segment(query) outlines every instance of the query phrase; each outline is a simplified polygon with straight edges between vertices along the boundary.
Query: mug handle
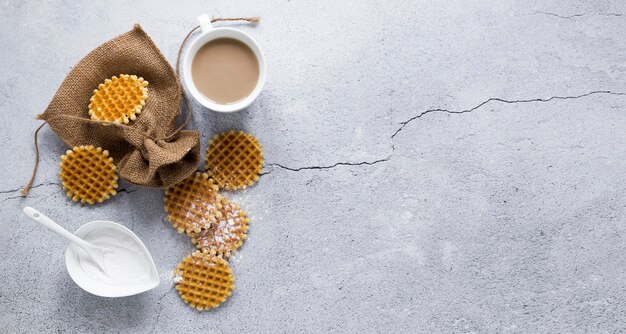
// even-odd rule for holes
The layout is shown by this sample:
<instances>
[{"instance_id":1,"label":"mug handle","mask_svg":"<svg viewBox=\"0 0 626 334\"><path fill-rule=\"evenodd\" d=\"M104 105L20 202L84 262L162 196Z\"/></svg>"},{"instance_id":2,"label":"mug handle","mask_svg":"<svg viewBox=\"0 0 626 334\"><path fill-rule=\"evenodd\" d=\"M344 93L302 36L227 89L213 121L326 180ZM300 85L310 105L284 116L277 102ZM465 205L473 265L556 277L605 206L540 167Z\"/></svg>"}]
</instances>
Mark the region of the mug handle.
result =
<instances>
[{"instance_id":1,"label":"mug handle","mask_svg":"<svg viewBox=\"0 0 626 334\"><path fill-rule=\"evenodd\" d=\"M204 34L205 33L209 31L213 29L210 17L209 18L208 14L202 14L204 15L200 15L197 19L201 28L201 30Z\"/></svg>"}]
</instances>

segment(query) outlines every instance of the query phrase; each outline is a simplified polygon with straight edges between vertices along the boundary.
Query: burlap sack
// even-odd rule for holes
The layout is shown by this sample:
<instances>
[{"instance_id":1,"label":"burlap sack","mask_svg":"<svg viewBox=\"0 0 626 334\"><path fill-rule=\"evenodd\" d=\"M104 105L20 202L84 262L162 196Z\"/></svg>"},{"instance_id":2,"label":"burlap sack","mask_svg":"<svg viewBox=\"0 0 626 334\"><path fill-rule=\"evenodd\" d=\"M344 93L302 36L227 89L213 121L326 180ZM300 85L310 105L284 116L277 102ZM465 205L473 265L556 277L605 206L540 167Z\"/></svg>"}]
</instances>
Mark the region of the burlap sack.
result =
<instances>
[{"instance_id":1,"label":"burlap sack","mask_svg":"<svg viewBox=\"0 0 626 334\"><path fill-rule=\"evenodd\" d=\"M108 150L113 158L121 178L133 184L149 187L169 187L184 179L197 169L199 162L200 145L198 131L182 130L175 130L177 117L180 113L181 99L181 86L174 71L154 43L139 25L135 25L133 29L99 46L82 59L70 72L64 80L48 107L38 118L47 121L54 132L70 147L81 145L93 145ZM130 121L128 125L106 124L91 120L87 110L94 89L106 79L118 74L133 74L142 77L149 82L146 105L135 121Z\"/></svg>"}]
</instances>

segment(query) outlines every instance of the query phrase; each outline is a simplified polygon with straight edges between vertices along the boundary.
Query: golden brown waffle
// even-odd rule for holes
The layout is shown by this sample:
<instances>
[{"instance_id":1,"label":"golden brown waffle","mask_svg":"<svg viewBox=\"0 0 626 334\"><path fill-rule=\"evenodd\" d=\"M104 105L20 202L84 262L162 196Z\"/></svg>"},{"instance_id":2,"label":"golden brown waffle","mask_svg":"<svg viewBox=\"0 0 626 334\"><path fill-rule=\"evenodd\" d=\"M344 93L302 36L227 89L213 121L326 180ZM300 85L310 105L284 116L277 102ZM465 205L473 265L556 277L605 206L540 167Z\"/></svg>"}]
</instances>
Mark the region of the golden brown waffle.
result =
<instances>
[{"instance_id":1,"label":"golden brown waffle","mask_svg":"<svg viewBox=\"0 0 626 334\"><path fill-rule=\"evenodd\" d=\"M258 180L264 162L263 157L262 146L255 137L248 133L241 131L237 132L233 131L229 131L215 136L210 140L205 159L205 168L210 176L214 178L219 187L231 190L238 189L242 189L253 184Z\"/></svg>"},{"instance_id":2,"label":"golden brown waffle","mask_svg":"<svg viewBox=\"0 0 626 334\"><path fill-rule=\"evenodd\" d=\"M148 96L148 82L142 78L135 75L120 74L119 78L115 76L106 80L98 86L90 100L89 109L89 115L95 120L119 123L129 123L129 120L136 120L136 114L140 114Z\"/></svg>"},{"instance_id":3,"label":"golden brown waffle","mask_svg":"<svg viewBox=\"0 0 626 334\"><path fill-rule=\"evenodd\" d=\"M231 201L222 197L221 201L222 203L220 211L222 216L208 229L203 230L198 233L190 233L191 241L201 250L210 252L219 256L229 257L237 248L241 246L246 237L246 233L248 230L249 219L244 211L237 205Z\"/></svg>"},{"instance_id":4,"label":"golden brown waffle","mask_svg":"<svg viewBox=\"0 0 626 334\"><path fill-rule=\"evenodd\" d=\"M83 203L93 204L97 202L102 202L112 196L116 195L116 188L118 187L116 169L111 158L108 151L91 146L79 146L67 151L66 154L61 156L61 161L59 165L61 169L59 173L61 180L63 189L67 190L67 196L71 198L74 202L79 200Z\"/></svg>"},{"instance_id":5,"label":"golden brown waffle","mask_svg":"<svg viewBox=\"0 0 626 334\"><path fill-rule=\"evenodd\" d=\"M222 196L218 194L218 189L213 180L209 178L207 173L196 172L176 185L165 190L165 210L168 214L167 218L179 232L199 232L203 229L207 229L221 217L221 203L220 199Z\"/></svg>"},{"instance_id":6,"label":"golden brown waffle","mask_svg":"<svg viewBox=\"0 0 626 334\"><path fill-rule=\"evenodd\" d=\"M235 287L233 283L235 278L227 262L223 259L215 256L208 252L195 251L194 253L183 258L182 262L178 265L175 271L175 277L176 289L184 302L200 311L217 307L228 298Z\"/></svg>"}]
</instances>

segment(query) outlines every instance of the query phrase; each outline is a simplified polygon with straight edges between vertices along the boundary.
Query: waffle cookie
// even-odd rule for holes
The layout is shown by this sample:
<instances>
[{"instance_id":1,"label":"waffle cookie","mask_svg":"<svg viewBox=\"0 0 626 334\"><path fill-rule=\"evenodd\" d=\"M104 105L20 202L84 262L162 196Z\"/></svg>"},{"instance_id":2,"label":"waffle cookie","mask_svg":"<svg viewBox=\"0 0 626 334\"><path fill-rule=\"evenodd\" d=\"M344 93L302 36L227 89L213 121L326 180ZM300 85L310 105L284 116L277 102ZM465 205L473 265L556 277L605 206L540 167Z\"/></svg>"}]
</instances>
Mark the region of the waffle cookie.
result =
<instances>
[{"instance_id":1,"label":"waffle cookie","mask_svg":"<svg viewBox=\"0 0 626 334\"><path fill-rule=\"evenodd\" d=\"M263 157L262 146L254 136L248 133L241 131L238 132L232 131L213 136L209 143L205 159L205 168L211 177L214 178L219 187L231 190L238 189L243 189L253 184L258 180L264 162Z\"/></svg>"},{"instance_id":2,"label":"waffle cookie","mask_svg":"<svg viewBox=\"0 0 626 334\"><path fill-rule=\"evenodd\" d=\"M248 230L249 219L244 211L238 205L223 197L221 199L222 204L219 210L221 214L221 218L208 229L203 230L197 233L190 233L189 236L198 249L210 252L219 256L228 257L238 248L242 245L246 237L246 233Z\"/></svg>"},{"instance_id":3,"label":"waffle cookie","mask_svg":"<svg viewBox=\"0 0 626 334\"><path fill-rule=\"evenodd\" d=\"M176 185L165 190L165 210L168 214L167 218L180 233L184 231L188 233L199 232L203 229L207 229L221 217L221 200L222 196L218 194L218 189L213 180L209 178L207 173L196 172Z\"/></svg>"},{"instance_id":4,"label":"waffle cookie","mask_svg":"<svg viewBox=\"0 0 626 334\"><path fill-rule=\"evenodd\" d=\"M89 109L89 116L94 120L128 124L130 120L136 120L136 114L140 114L148 96L148 82L142 78L135 75L120 74L120 77L114 76L110 79L107 79L96 88L90 100Z\"/></svg>"},{"instance_id":5,"label":"waffle cookie","mask_svg":"<svg viewBox=\"0 0 626 334\"><path fill-rule=\"evenodd\" d=\"M174 280L176 285L176 289L184 302L195 308L199 311L206 310L217 307L229 297L234 287L234 276L227 262L223 259L208 252L195 251L194 253L183 258L182 262L178 264L175 274Z\"/></svg>"},{"instance_id":6,"label":"waffle cookie","mask_svg":"<svg viewBox=\"0 0 626 334\"><path fill-rule=\"evenodd\" d=\"M60 169L59 173L63 189L66 190L68 196L74 201L80 200L83 203L93 204L97 202L102 202L112 196L116 195L116 188L118 187L116 169L113 163L113 159L109 156L109 152L99 147L89 146L79 146L67 151L66 154L61 156Z\"/></svg>"}]
</instances>

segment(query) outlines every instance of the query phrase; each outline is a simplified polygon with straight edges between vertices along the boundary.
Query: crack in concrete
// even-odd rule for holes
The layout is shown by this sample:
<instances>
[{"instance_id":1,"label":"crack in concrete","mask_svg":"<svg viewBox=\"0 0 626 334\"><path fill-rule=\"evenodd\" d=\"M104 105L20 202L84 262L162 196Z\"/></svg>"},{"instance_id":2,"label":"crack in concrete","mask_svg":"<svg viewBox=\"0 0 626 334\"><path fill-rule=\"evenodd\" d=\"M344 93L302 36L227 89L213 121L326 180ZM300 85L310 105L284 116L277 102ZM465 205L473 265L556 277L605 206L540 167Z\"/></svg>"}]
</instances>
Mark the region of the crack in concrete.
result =
<instances>
[{"instance_id":1,"label":"crack in concrete","mask_svg":"<svg viewBox=\"0 0 626 334\"><path fill-rule=\"evenodd\" d=\"M464 114L473 112L492 102L498 102L506 104L533 103L546 103L555 100L564 100L577 99L593 95L602 94L622 96L626 95L624 92L615 92L608 90L598 90L578 95L570 96L554 96L547 98L540 98L513 100L509 100L501 98L490 98L469 109L460 110L458 111L438 108L436 109L430 109L412 117L405 121L399 123L400 127L392 134L390 138L392 142L391 147L391 153L385 158L370 161L354 162L338 162L331 165L321 166L290 167L277 163L269 163L265 167L274 166L286 170L296 172L304 170L317 170L332 169L341 166L361 166L365 165L369 166L389 161L393 156L395 149L394 139L407 125L415 120L420 118L425 115L432 113ZM270 174L271 170L260 174L261 176Z\"/></svg>"},{"instance_id":2,"label":"crack in concrete","mask_svg":"<svg viewBox=\"0 0 626 334\"><path fill-rule=\"evenodd\" d=\"M148 333L152 334L156 330L158 323L160 317L163 310L163 306L159 304L159 310L157 315L153 326L150 332Z\"/></svg>"},{"instance_id":3,"label":"crack in concrete","mask_svg":"<svg viewBox=\"0 0 626 334\"><path fill-rule=\"evenodd\" d=\"M303 170L316 170L331 169L340 166L351 166L374 165L379 163L388 161L391 157L391 155L386 158L374 160L375 161L349 162L338 162L332 165L324 166L315 166L295 167L291 167L280 165L282 164L274 163L269 164L266 166L275 166L287 170L296 172ZM271 172L267 172L263 174L268 174Z\"/></svg>"},{"instance_id":4,"label":"crack in concrete","mask_svg":"<svg viewBox=\"0 0 626 334\"><path fill-rule=\"evenodd\" d=\"M164 294L159 298L157 300L157 304L159 307L159 309L153 326L150 332L148 333L154 333L155 329L156 330L160 317L163 310L163 305L161 304L161 300L176 288L174 286L170 289Z\"/></svg>"},{"instance_id":5,"label":"crack in concrete","mask_svg":"<svg viewBox=\"0 0 626 334\"><path fill-rule=\"evenodd\" d=\"M54 182L45 182L40 184L32 186L30 190L45 186L56 185L60 187L61 187L61 184ZM13 196L7 197L0 201L0 204L5 202L6 201L21 198L27 198L21 194ZM20 191L22 190L22 187L19 187L19 188L1 191L0 190L0 195L3 194L8 194ZM132 190L128 190L127 188L121 188L117 190L117 193L124 193L131 194L137 191L136 189Z\"/></svg>"},{"instance_id":6,"label":"crack in concrete","mask_svg":"<svg viewBox=\"0 0 626 334\"><path fill-rule=\"evenodd\" d=\"M16 196L14 196L8 197L4 199L1 202L0 200L0 204L6 202L6 201L20 198L24 198L24 196L20 195Z\"/></svg>"},{"instance_id":7,"label":"crack in concrete","mask_svg":"<svg viewBox=\"0 0 626 334\"><path fill-rule=\"evenodd\" d=\"M15 192L21 189L21 187L19 188L8 190L0 191L0 194L4 194L11 193Z\"/></svg>"},{"instance_id":8,"label":"crack in concrete","mask_svg":"<svg viewBox=\"0 0 626 334\"><path fill-rule=\"evenodd\" d=\"M53 182L46 182L36 185L31 186L31 190L37 188L41 187L46 186L54 185L61 186L59 183ZM23 187L19 187L14 189L4 190L0 191L0 194L7 194L17 192L17 191L21 191ZM21 194L20 196L16 196L16 198L18 197L22 197Z\"/></svg>"},{"instance_id":9,"label":"crack in concrete","mask_svg":"<svg viewBox=\"0 0 626 334\"><path fill-rule=\"evenodd\" d=\"M544 15L557 17L563 19L570 19L590 15L607 16L620 17L624 15L621 13L614 13L608 12L610 13L588 12L583 13L568 15L562 15L557 13L541 11L537 11L532 13L533 14L540 14Z\"/></svg>"},{"instance_id":10,"label":"crack in concrete","mask_svg":"<svg viewBox=\"0 0 626 334\"><path fill-rule=\"evenodd\" d=\"M157 299L157 303L158 303L166 296L174 290L176 286L175 285L160 297Z\"/></svg>"},{"instance_id":11,"label":"crack in concrete","mask_svg":"<svg viewBox=\"0 0 626 334\"><path fill-rule=\"evenodd\" d=\"M126 188L121 188L116 191L117 193L121 193L123 192L129 194L133 193L137 191L136 189L134 190L129 190Z\"/></svg>"},{"instance_id":12,"label":"crack in concrete","mask_svg":"<svg viewBox=\"0 0 626 334\"><path fill-rule=\"evenodd\" d=\"M603 90L599 91L594 91L579 95L571 96L554 96L547 98L521 99L522 100L508 100L500 98L490 98L469 109L457 111L444 109L433 109L427 110L400 123L401 126L397 129L391 137L392 139L402 131L406 125L419 118L427 114L439 112L451 114L459 114L470 113L486 105L491 102L498 102L507 104L530 103L546 103L555 100L562 100L577 99L597 94L620 95L626 95L626 93L609 91L607 90Z\"/></svg>"}]
</instances>

